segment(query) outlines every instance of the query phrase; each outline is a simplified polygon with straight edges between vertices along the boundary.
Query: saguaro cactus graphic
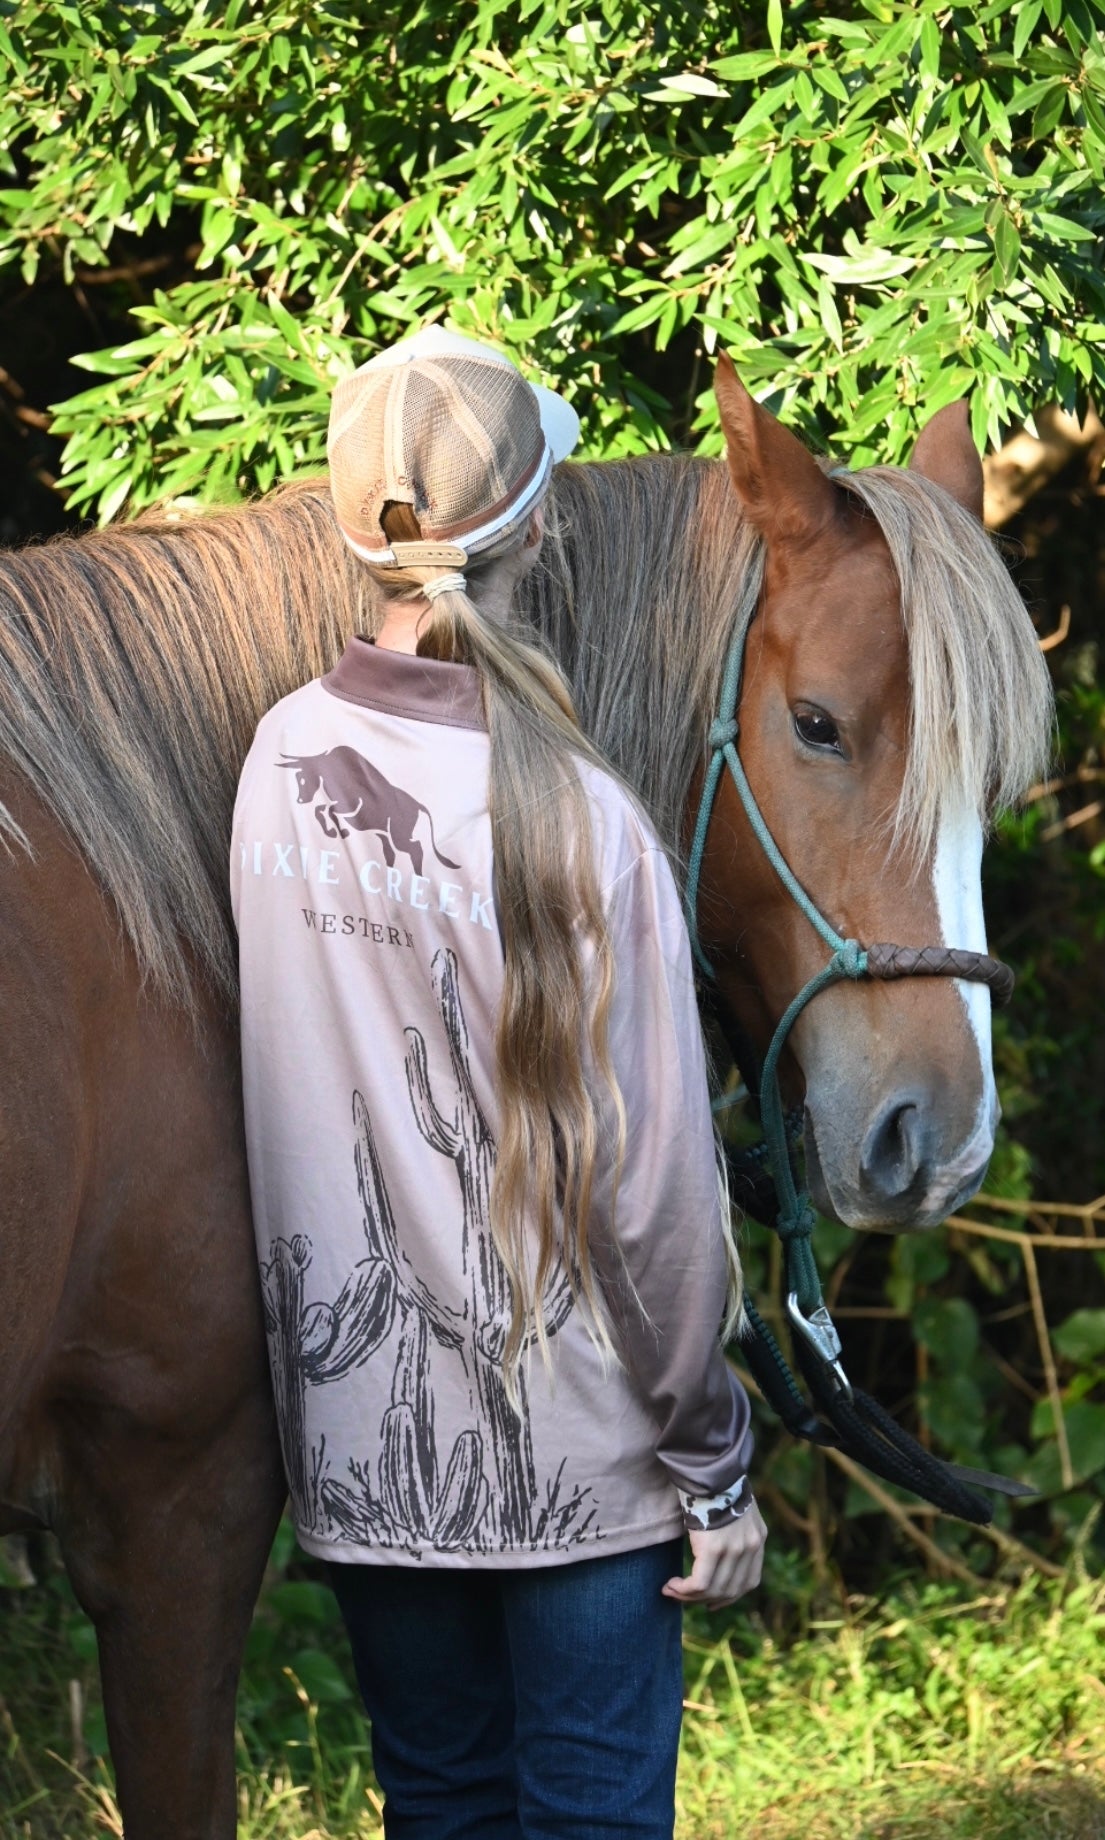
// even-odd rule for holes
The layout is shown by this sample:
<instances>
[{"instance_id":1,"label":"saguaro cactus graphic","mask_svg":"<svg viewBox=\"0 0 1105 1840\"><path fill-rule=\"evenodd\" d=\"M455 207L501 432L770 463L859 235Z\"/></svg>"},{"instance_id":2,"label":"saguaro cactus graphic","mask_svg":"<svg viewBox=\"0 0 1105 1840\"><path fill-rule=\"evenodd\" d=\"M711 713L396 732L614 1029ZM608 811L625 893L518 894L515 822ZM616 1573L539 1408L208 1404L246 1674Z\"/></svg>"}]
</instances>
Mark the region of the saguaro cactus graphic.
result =
<instances>
[{"instance_id":1,"label":"saguaro cactus graphic","mask_svg":"<svg viewBox=\"0 0 1105 1840\"><path fill-rule=\"evenodd\" d=\"M292 1495L300 1512L312 1523L315 1518L306 1433L307 1387L337 1381L370 1356L387 1336L395 1316L397 1287L394 1269L377 1256L357 1263L334 1303L305 1301L305 1283L313 1248L306 1235L295 1235L291 1240L277 1239L261 1272L266 1328L270 1338L274 1387Z\"/></svg>"},{"instance_id":2,"label":"saguaro cactus graphic","mask_svg":"<svg viewBox=\"0 0 1105 1840\"><path fill-rule=\"evenodd\" d=\"M364 1213L364 1230L371 1257L387 1264L394 1278L397 1298L404 1311L413 1309L422 1313L436 1338L443 1346L459 1351L463 1362L463 1317L440 1303L417 1273L400 1247L392 1207L384 1179L370 1114L363 1095L355 1090L352 1101L353 1117L356 1135L354 1153L359 1193Z\"/></svg>"},{"instance_id":3,"label":"saguaro cactus graphic","mask_svg":"<svg viewBox=\"0 0 1105 1840\"><path fill-rule=\"evenodd\" d=\"M426 1321L419 1311L411 1311L404 1324L392 1392L392 1402L382 1421L379 1467L380 1500L394 1528L419 1544L430 1543L439 1550L451 1550L469 1544L486 1506L488 1491L482 1468L482 1441L476 1429L464 1429L454 1442L444 1477L439 1474L433 1395L427 1383Z\"/></svg>"},{"instance_id":4,"label":"saguaro cactus graphic","mask_svg":"<svg viewBox=\"0 0 1105 1840\"><path fill-rule=\"evenodd\" d=\"M346 1535L364 1544L384 1543L419 1549L429 1546L441 1552L473 1547L487 1506L488 1488L483 1472L483 1444L478 1430L466 1427L455 1440L443 1476L439 1464L433 1394L428 1381L427 1325L424 1313L413 1306L405 1315L388 1408L383 1415L375 1492L367 1465L351 1460L349 1467L356 1489L327 1477L322 1484L323 1506Z\"/></svg>"},{"instance_id":5,"label":"saguaro cactus graphic","mask_svg":"<svg viewBox=\"0 0 1105 1840\"><path fill-rule=\"evenodd\" d=\"M493 1510L504 1541L522 1543L535 1537L534 1514L537 1488L524 1372L518 1375L519 1410L515 1411L507 1395L501 1364L512 1311L510 1280L489 1230L490 1193L495 1153L494 1140L473 1087L468 1059L469 1036L460 998L457 957L448 947L439 949L431 962L432 985L448 1040L453 1081L439 1103L432 1091L424 1036L415 1027L407 1027L406 1077L412 1106L421 1135L434 1150L454 1161L461 1194L463 1217L463 1258L469 1284L477 1397L488 1431L497 1485ZM573 1300L565 1272L544 1305L546 1333L553 1335L569 1314Z\"/></svg>"}]
</instances>

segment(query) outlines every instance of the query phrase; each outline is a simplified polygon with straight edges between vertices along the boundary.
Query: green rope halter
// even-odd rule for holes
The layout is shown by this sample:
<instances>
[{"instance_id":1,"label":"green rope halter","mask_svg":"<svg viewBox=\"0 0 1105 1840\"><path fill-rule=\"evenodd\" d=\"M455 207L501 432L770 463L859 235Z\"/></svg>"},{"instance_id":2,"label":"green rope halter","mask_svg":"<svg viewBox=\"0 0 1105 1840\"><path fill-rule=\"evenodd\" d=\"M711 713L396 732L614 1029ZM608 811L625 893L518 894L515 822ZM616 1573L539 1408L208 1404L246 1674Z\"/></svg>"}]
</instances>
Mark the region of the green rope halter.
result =
<instances>
[{"instance_id":1,"label":"green rope halter","mask_svg":"<svg viewBox=\"0 0 1105 1840\"><path fill-rule=\"evenodd\" d=\"M840 936L813 903L785 861L756 802L736 746L740 726L736 717L748 626L734 633L726 660L719 699L719 712L708 733L710 750L690 852L684 907L694 958L701 972L713 982L715 974L704 952L698 932L697 907L706 838L723 768L727 766L756 838L787 891L831 951L829 962L807 982L780 1018L764 1060L760 1084L761 1119L779 1206L776 1230L785 1250L788 1291L795 1296L798 1308L807 1319L823 1307L822 1292L810 1242L815 1217L807 1192L797 1190L786 1135L777 1063L794 1023L810 1001L830 984L844 979L857 980L867 976L867 954L856 940Z\"/></svg>"}]
</instances>

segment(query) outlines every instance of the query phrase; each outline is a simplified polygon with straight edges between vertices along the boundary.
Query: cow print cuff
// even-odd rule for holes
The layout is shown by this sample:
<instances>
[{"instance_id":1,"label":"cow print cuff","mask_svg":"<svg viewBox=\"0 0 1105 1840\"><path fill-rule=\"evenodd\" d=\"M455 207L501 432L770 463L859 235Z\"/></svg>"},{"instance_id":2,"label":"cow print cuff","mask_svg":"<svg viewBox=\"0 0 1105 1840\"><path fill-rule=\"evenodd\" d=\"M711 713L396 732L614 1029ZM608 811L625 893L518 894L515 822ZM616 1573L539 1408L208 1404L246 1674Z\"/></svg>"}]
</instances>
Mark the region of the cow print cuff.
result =
<instances>
[{"instance_id":1,"label":"cow print cuff","mask_svg":"<svg viewBox=\"0 0 1105 1840\"><path fill-rule=\"evenodd\" d=\"M755 1503L747 1475L743 1475L726 1491L713 1496L697 1496L678 1490L686 1531L710 1531L732 1523L744 1516Z\"/></svg>"}]
</instances>

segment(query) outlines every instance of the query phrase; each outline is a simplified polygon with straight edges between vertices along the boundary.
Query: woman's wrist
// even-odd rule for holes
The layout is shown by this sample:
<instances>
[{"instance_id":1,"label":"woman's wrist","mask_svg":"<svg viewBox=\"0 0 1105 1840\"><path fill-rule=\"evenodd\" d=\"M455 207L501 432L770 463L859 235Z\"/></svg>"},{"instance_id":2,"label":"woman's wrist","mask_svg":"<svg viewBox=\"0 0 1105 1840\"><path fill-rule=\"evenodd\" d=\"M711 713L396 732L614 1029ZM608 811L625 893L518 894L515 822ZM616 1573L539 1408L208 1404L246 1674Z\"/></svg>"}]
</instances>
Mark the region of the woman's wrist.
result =
<instances>
[{"instance_id":1,"label":"woman's wrist","mask_svg":"<svg viewBox=\"0 0 1105 1840\"><path fill-rule=\"evenodd\" d=\"M748 1475L743 1475L726 1490L711 1496L694 1495L681 1489L677 1491L687 1531L710 1531L738 1520L755 1505Z\"/></svg>"}]
</instances>

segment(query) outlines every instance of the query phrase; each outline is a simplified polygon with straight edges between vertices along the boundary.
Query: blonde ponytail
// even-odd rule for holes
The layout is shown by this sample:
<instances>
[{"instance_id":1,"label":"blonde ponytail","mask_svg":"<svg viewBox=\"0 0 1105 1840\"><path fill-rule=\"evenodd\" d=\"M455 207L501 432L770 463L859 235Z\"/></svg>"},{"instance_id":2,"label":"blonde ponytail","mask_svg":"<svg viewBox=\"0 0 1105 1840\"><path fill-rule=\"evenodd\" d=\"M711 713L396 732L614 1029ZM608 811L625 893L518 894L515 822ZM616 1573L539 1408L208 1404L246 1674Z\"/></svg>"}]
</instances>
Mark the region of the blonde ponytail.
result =
<instances>
[{"instance_id":1,"label":"blonde ponytail","mask_svg":"<svg viewBox=\"0 0 1105 1840\"><path fill-rule=\"evenodd\" d=\"M489 806L495 863L496 897L505 955L504 987L495 1033L501 1119L490 1209L490 1230L511 1282L512 1316L504 1352L504 1378L516 1402L521 1355L534 1344L549 1358L544 1303L562 1268L599 1346L614 1352L591 1258L590 1221L596 1165L613 1125L614 1196L625 1147L625 1112L608 1051L608 1020L614 984L613 953L598 883L588 799L579 769L585 763L610 771L580 729L569 687L555 662L509 614L501 620L480 610L495 569L520 548L524 530L507 533L492 558L470 565L476 595L436 569L372 570L387 599L408 598L430 586L430 614L416 646L420 656L472 664L479 673L490 740ZM389 541L404 541L408 507L395 505L382 520ZM595 1096L588 1060L606 1091Z\"/></svg>"}]
</instances>

